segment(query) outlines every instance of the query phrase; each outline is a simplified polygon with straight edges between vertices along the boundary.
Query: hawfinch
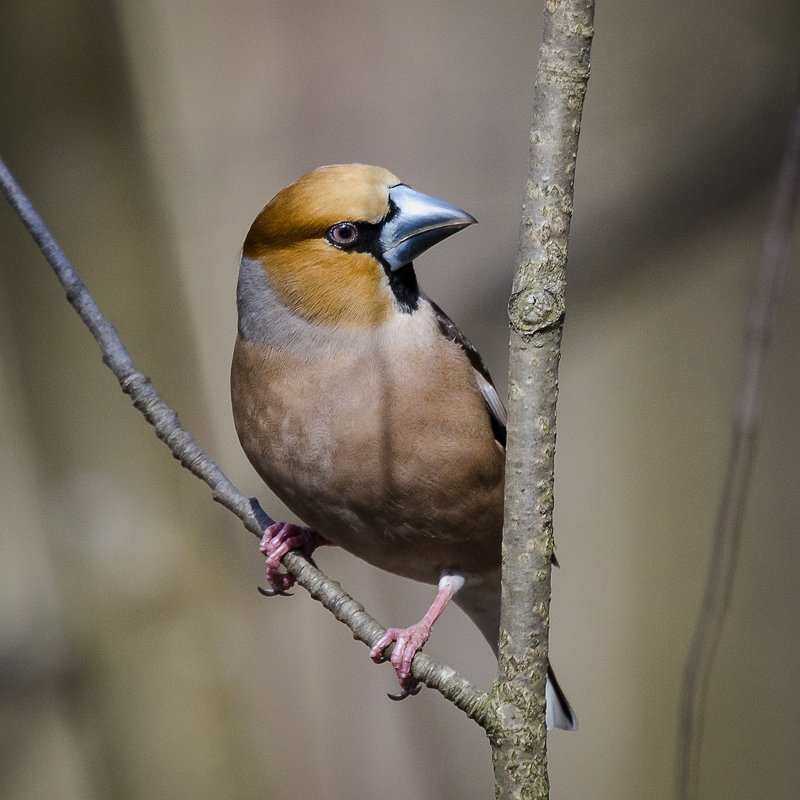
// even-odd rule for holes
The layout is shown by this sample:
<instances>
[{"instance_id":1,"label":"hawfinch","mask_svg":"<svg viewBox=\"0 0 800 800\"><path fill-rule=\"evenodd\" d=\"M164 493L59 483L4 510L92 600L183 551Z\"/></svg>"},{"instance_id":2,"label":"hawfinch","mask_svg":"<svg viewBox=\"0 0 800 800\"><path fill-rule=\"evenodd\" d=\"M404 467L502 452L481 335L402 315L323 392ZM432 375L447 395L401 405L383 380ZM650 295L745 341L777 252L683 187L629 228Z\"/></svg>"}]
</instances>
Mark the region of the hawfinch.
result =
<instances>
[{"instance_id":1,"label":"hawfinch","mask_svg":"<svg viewBox=\"0 0 800 800\"><path fill-rule=\"evenodd\" d=\"M417 691L410 664L451 597L473 620L496 651L498 642L506 412L482 359L447 315L419 288L412 261L430 247L476 221L469 213L409 187L385 169L357 164L320 167L279 192L258 215L245 239L238 283L238 329L231 374L232 405L237 432L246 455L265 482L310 528L279 523L269 528L262 542L271 594L289 588L293 579L280 570L280 559L291 548L310 553L320 544L338 545L379 568L439 587L433 605L416 626L390 630L372 649L373 660L381 661L384 648L396 641L391 656L404 696ZM574 730L576 718L550 671L547 686L547 726Z\"/></svg>"}]
</instances>

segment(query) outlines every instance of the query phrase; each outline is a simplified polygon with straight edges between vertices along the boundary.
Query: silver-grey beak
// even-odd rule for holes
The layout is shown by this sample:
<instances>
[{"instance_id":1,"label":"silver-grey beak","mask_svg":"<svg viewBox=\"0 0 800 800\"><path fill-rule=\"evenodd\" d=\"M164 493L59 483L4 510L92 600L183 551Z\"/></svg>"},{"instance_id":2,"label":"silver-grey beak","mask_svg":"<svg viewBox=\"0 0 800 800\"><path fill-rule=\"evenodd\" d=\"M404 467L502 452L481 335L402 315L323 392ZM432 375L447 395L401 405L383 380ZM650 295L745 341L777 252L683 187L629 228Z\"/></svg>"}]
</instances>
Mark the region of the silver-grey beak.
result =
<instances>
[{"instance_id":1,"label":"silver-grey beak","mask_svg":"<svg viewBox=\"0 0 800 800\"><path fill-rule=\"evenodd\" d=\"M384 258L392 270L400 269L429 248L458 231L478 221L471 215L449 203L417 191L403 184L399 184L389 189L389 196L396 210L384 223L380 238L380 243Z\"/></svg>"}]
</instances>

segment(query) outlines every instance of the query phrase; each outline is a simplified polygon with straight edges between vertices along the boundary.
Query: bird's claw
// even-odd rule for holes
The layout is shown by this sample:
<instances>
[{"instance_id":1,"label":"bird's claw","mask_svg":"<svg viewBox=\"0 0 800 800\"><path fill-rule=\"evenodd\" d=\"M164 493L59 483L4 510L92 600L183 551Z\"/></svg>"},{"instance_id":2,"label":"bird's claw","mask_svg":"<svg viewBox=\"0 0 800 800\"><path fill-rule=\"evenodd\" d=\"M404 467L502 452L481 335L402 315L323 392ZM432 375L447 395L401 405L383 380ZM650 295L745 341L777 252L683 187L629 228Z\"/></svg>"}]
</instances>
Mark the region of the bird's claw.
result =
<instances>
[{"instance_id":1,"label":"bird's claw","mask_svg":"<svg viewBox=\"0 0 800 800\"><path fill-rule=\"evenodd\" d=\"M407 688L401 688L401 692L398 694L387 693L388 698L393 701L401 701L420 692L422 687L418 681L414 680L414 686Z\"/></svg>"},{"instance_id":2,"label":"bird's claw","mask_svg":"<svg viewBox=\"0 0 800 800\"><path fill-rule=\"evenodd\" d=\"M327 542L321 536L311 529L288 523L277 522L268 527L262 536L260 550L266 556L266 576L267 588L259 587L259 593L268 597L279 595L288 596L287 590L291 589L295 582L294 576L282 570L282 559L289 551L298 550L310 557L316 547Z\"/></svg>"},{"instance_id":3,"label":"bird's claw","mask_svg":"<svg viewBox=\"0 0 800 800\"><path fill-rule=\"evenodd\" d=\"M389 628L381 639L373 645L370 651L370 656L375 663L381 663L386 660L383 651L394 642L394 646L389 659L394 667L399 682L401 691L399 695L388 694L390 699L398 701L419 693L421 686L413 676L411 670L413 659L422 648L430 636L431 626L422 621L407 628Z\"/></svg>"},{"instance_id":4,"label":"bird's claw","mask_svg":"<svg viewBox=\"0 0 800 800\"><path fill-rule=\"evenodd\" d=\"M262 596L268 597L281 596L285 597L289 597L293 596L293 592L288 592L284 590L275 588L270 589L266 589L260 586L256 586L257 590Z\"/></svg>"}]
</instances>

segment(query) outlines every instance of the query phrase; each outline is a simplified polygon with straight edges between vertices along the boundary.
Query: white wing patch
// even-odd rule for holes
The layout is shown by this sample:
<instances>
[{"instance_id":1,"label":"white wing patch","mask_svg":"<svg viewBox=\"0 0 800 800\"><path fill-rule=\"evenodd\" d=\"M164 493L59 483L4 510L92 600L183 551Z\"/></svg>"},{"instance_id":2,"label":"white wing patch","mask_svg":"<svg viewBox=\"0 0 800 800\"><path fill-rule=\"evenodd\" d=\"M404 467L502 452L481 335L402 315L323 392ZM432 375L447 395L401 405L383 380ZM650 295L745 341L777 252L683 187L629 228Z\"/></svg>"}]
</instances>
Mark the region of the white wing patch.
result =
<instances>
[{"instance_id":1,"label":"white wing patch","mask_svg":"<svg viewBox=\"0 0 800 800\"><path fill-rule=\"evenodd\" d=\"M494 385L478 371L473 369L475 377L482 395L489 409L492 414L503 428L507 427L507 413L505 408Z\"/></svg>"}]
</instances>

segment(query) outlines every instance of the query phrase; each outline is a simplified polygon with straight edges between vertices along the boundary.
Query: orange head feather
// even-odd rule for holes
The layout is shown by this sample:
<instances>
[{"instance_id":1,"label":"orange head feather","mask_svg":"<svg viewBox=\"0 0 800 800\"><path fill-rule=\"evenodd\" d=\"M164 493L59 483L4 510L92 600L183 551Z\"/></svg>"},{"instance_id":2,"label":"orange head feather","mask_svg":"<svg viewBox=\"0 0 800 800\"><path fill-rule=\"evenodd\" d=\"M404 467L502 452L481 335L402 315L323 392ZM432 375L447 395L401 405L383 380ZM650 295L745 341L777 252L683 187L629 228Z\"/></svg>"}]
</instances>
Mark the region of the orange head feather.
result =
<instances>
[{"instance_id":1,"label":"orange head feather","mask_svg":"<svg viewBox=\"0 0 800 800\"><path fill-rule=\"evenodd\" d=\"M383 267L371 253L337 249L325 235L337 223L348 222L378 224L389 212L389 188L399 183L398 179L385 169L358 164L324 166L305 175L278 193L258 215L244 241L243 256L261 263L281 301L294 312L310 321L333 325L371 326L386 320L392 309L392 296Z\"/></svg>"}]
</instances>

